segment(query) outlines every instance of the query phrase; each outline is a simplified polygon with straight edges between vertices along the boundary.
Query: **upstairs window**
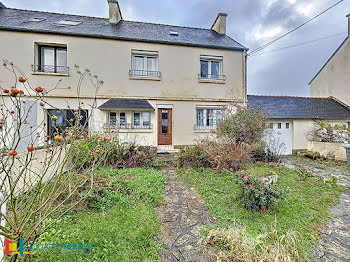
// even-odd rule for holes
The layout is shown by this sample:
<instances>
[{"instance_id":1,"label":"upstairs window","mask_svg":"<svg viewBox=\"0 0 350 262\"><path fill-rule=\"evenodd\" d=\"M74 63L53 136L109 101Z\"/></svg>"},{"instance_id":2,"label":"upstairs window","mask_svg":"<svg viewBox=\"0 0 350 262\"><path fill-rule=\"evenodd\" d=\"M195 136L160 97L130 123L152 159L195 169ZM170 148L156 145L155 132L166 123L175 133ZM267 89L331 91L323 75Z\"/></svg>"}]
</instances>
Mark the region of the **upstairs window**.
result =
<instances>
[{"instance_id":1,"label":"upstairs window","mask_svg":"<svg viewBox=\"0 0 350 262\"><path fill-rule=\"evenodd\" d=\"M38 63L39 64L34 67L34 71L50 73L61 73L66 74L68 73L67 60L67 47L61 46L50 46L40 45L38 48Z\"/></svg>"},{"instance_id":2,"label":"upstairs window","mask_svg":"<svg viewBox=\"0 0 350 262\"><path fill-rule=\"evenodd\" d=\"M201 56L200 63L200 71L199 78L202 79L220 80L224 81L226 76L222 75L222 58L218 57L211 57Z\"/></svg>"},{"instance_id":3,"label":"upstairs window","mask_svg":"<svg viewBox=\"0 0 350 262\"><path fill-rule=\"evenodd\" d=\"M156 52L149 52L133 51L132 54L132 68L130 71L130 76L139 77L160 77L160 73L158 70L158 53Z\"/></svg>"},{"instance_id":4,"label":"upstairs window","mask_svg":"<svg viewBox=\"0 0 350 262\"><path fill-rule=\"evenodd\" d=\"M214 129L223 121L225 114L225 113L224 109L220 108L197 108L196 113L196 129Z\"/></svg>"}]
</instances>

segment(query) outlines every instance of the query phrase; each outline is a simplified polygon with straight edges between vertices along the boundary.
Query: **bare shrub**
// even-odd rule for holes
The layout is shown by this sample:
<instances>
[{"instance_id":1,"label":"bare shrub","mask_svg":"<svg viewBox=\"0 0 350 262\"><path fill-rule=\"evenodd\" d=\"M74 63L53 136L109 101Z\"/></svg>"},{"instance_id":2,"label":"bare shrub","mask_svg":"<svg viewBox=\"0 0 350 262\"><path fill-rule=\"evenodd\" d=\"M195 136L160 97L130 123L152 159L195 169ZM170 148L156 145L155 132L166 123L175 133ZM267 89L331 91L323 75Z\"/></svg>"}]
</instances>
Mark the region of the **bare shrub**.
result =
<instances>
[{"instance_id":1,"label":"bare shrub","mask_svg":"<svg viewBox=\"0 0 350 262\"><path fill-rule=\"evenodd\" d=\"M210 230L206 240L208 244L219 247L220 251L218 255L218 261L228 261L237 262L235 261L253 262L257 261L266 262L274 261L279 262L299 261L299 255L296 249L297 238L295 232L289 232L283 235L279 236L276 230L274 230L268 234L254 235L249 235L245 229L236 227L232 227L228 229L218 229Z\"/></svg>"},{"instance_id":2,"label":"bare shrub","mask_svg":"<svg viewBox=\"0 0 350 262\"><path fill-rule=\"evenodd\" d=\"M194 146L189 146L182 148L181 149L179 155L177 159L177 166L181 168L184 167L189 167L202 168L202 167L206 168L212 167L212 164L207 157L207 155L202 151L200 146L198 145L192 145Z\"/></svg>"},{"instance_id":3,"label":"bare shrub","mask_svg":"<svg viewBox=\"0 0 350 262\"><path fill-rule=\"evenodd\" d=\"M252 146L244 143L238 143L233 141L222 139L215 140L203 139L197 143L197 146L202 153L203 153L210 165L212 167L218 172L226 170L236 171L240 170L244 168L246 163L251 159Z\"/></svg>"},{"instance_id":4,"label":"bare shrub","mask_svg":"<svg viewBox=\"0 0 350 262\"><path fill-rule=\"evenodd\" d=\"M83 198L80 194L79 189L83 184L91 188L93 183L93 172L89 172L85 175L79 174L85 166L72 170L73 166L78 166L72 156L71 144L77 139L81 139L90 133L87 126L88 118L83 124L84 110L92 110L96 108L96 97L92 99L91 105L85 105L80 99L80 88L85 78L94 87L96 96L103 83L97 76L93 76L89 70L82 71L76 66L77 73L79 77L77 88L77 98L72 109L66 102L71 114L69 119L65 118L66 123L71 123L64 130L57 124L58 116L49 114L49 110L54 110L58 113L64 115L63 111L50 103L47 94L57 89L60 85L61 81L51 88L33 87L23 72L11 62L4 61L3 65L14 81L9 87L0 80L2 92L0 110L1 127L0 142L2 154L0 158L0 167L1 217L6 223L1 222L0 233L2 240L6 238L16 243L23 241L24 246L34 244L43 232L74 207L80 203ZM52 133L46 136L47 125L45 119L39 124L29 116L32 110L48 117L52 126ZM93 157L89 166L91 171L99 164L99 159ZM15 261L19 259L18 254L10 254L10 260ZM50 217L50 223L43 223ZM24 260L28 259L28 254L25 254ZM33 106L41 105L37 108Z\"/></svg>"}]
</instances>

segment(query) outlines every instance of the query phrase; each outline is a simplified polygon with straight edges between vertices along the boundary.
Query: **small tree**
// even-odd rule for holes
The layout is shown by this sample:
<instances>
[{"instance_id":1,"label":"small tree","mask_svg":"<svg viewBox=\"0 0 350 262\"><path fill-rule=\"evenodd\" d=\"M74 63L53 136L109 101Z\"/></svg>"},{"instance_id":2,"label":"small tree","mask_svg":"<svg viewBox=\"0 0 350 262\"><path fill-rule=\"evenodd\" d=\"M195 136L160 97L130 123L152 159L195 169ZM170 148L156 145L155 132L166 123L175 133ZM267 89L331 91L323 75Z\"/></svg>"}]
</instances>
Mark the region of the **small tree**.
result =
<instances>
[{"instance_id":1,"label":"small tree","mask_svg":"<svg viewBox=\"0 0 350 262\"><path fill-rule=\"evenodd\" d=\"M346 143L350 142L350 128L345 124L332 124L328 121L324 120L316 120L318 121L314 121L314 125L312 129L309 133L308 135L308 139L312 141L328 142L335 143Z\"/></svg>"},{"instance_id":2,"label":"small tree","mask_svg":"<svg viewBox=\"0 0 350 262\"><path fill-rule=\"evenodd\" d=\"M268 116L260 110L248 107L249 108L238 106L236 112L229 112L224 121L220 123L217 129L217 133L218 137L223 137L230 140L234 141L239 144L243 143L247 144L252 145L260 144L262 140L264 133L267 124Z\"/></svg>"},{"instance_id":3,"label":"small tree","mask_svg":"<svg viewBox=\"0 0 350 262\"><path fill-rule=\"evenodd\" d=\"M78 204L82 200L81 191L92 186L93 182L93 172L89 172L89 176L81 174L83 166L80 170L70 168L76 165L72 156L71 143L78 139L88 139L89 134L87 125L90 115L83 124L81 119L85 117L84 109L94 110L96 106L96 95L104 83L97 76L93 76L88 69L82 72L77 65L76 70L79 77L77 88L77 99L75 108L68 107L72 112L71 118L65 120L70 125L63 131L56 123L59 117L50 114L47 108L61 110L51 104L47 94L60 86L61 80L51 89L46 89L32 86L23 72L11 62L4 61L3 66L15 79L13 86L1 86L0 124L1 128L0 135L1 153L0 161L1 175L0 179L1 207L7 206L7 210L1 208L1 217L6 220L6 225L0 226L0 235L16 243L23 239L24 245L34 243L45 230ZM29 116L29 112L34 109L34 104L39 104L42 112L48 116L54 124L52 134L46 135L47 126L44 120L36 125ZM90 105L85 105L80 98L80 90L85 78L95 87L95 96ZM90 170L94 169L102 158L95 157L89 166ZM18 152L19 146L25 142L27 147L24 152ZM20 257L16 254L10 257L11 261L17 261ZM47 218L51 218L51 223L43 223ZM28 254L22 259L27 260ZM30 130L26 134L23 130ZM22 105L28 105L25 109Z\"/></svg>"}]
</instances>

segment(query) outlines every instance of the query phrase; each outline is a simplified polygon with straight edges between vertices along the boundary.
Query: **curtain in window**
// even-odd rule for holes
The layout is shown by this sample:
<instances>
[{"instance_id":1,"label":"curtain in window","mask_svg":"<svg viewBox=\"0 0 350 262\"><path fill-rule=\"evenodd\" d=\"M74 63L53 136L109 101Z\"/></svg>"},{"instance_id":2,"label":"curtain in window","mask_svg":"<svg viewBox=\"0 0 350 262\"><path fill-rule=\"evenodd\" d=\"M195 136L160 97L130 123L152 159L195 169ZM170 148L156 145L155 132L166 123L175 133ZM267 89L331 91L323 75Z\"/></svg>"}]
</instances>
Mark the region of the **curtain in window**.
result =
<instances>
[{"instance_id":1,"label":"curtain in window","mask_svg":"<svg viewBox=\"0 0 350 262\"><path fill-rule=\"evenodd\" d=\"M138 56L134 56L133 59L134 60L133 63L133 70L144 70L144 57Z\"/></svg>"},{"instance_id":2,"label":"curtain in window","mask_svg":"<svg viewBox=\"0 0 350 262\"><path fill-rule=\"evenodd\" d=\"M204 60L200 61L201 68L200 71L201 69L200 74L201 78L207 78L209 73L209 62L207 61L202 61Z\"/></svg>"},{"instance_id":3,"label":"curtain in window","mask_svg":"<svg viewBox=\"0 0 350 262\"><path fill-rule=\"evenodd\" d=\"M50 72L54 72L55 58L55 49L52 47L42 47L41 50L41 67L42 65L41 71Z\"/></svg>"},{"instance_id":4,"label":"curtain in window","mask_svg":"<svg viewBox=\"0 0 350 262\"><path fill-rule=\"evenodd\" d=\"M157 71L157 58L155 57L148 57L147 60L147 70L150 71Z\"/></svg>"},{"instance_id":5,"label":"curtain in window","mask_svg":"<svg viewBox=\"0 0 350 262\"><path fill-rule=\"evenodd\" d=\"M126 115L123 111L121 114L120 112L120 120L119 118L120 124L121 126L125 126L126 124Z\"/></svg>"},{"instance_id":6,"label":"curtain in window","mask_svg":"<svg viewBox=\"0 0 350 262\"><path fill-rule=\"evenodd\" d=\"M211 64L211 74L212 78L218 78L220 74L220 64L221 63L217 62L212 61Z\"/></svg>"},{"instance_id":7,"label":"curtain in window","mask_svg":"<svg viewBox=\"0 0 350 262\"><path fill-rule=\"evenodd\" d=\"M67 50L63 49L57 49L56 52L56 58L57 72L66 72L67 70Z\"/></svg>"},{"instance_id":8,"label":"curtain in window","mask_svg":"<svg viewBox=\"0 0 350 262\"><path fill-rule=\"evenodd\" d=\"M143 126L149 126L150 124L150 113L148 112L144 112L143 115Z\"/></svg>"},{"instance_id":9,"label":"curtain in window","mask_svg":"<svg viewBox=\"0 0 350 262\"><path fill-rule=\"evenodd\" d=\"M197 127L201 127L204 126L204 110L202 109L197 109Z\"/></svg>"}]
</instances>

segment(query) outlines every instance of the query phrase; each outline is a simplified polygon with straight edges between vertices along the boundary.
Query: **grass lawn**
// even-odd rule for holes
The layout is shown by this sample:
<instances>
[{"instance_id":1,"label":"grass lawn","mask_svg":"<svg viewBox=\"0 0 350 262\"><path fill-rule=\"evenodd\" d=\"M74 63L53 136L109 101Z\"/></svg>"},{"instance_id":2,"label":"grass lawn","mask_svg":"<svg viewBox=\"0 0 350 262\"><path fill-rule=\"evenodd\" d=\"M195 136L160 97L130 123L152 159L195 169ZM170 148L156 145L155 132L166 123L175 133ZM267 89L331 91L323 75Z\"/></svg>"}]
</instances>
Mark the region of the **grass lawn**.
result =
<instances>
[{"instance_id":1,"label":"grass lawn","mask_svg":"<svg viewBox=\"0 0 350 262\"><path fill-rule=\"evenodd\" d=\"M290 158L292 158L298 161L301 161L322 168L322 167L327 168L327 167L339 169L341 171L346 172L350 172L350 164L346 163L348 162L337 160L339 161L331 160L327 160L323 161L319 160L314 160L300 156L290 156Z\"/></svg>"},{"instance_id":2,"label":"grass lawn","mask_svg":"<svg viewBox=\"0 0 350 262\"><path fill-rule=\"evenodd\" d=\"M319 238L318 229L322 226L331 215L330 211L330 207L338 202L338 198L343 189L337 185L326 184L321 180L314 178L308 178L305 182L301 180L297 172L281 166L261 163L257 163L249 165L244 173L251 176L261 177L270 174L278 174L279 178L277 184L280 188L288 190L284 198L274 209L263 212L254 212L248 211L241 207L236 199L238 188L234 181L235 175L217 174L210 169L194 170L196 169L178 170L178 173L191 183L205 199L206 205L210 213L215 216L218 228L225 228L238 226L246 228L247 232L254 234L264 234L276 229L279 235L284 234L291 230L297 233L298 239L297 248L302 261L311 261L313 249L317 246Z\"/></svg>"},{"instance_id":3,"label":"grass lawn","mask_svg":"<svg viewBox=\"0 0 350 262\"><path fill-rule=\"evenodd\" d=\"M96 177L101 180L106 181L109 187L118 188L118 190L109 192L112 194L104 198L97 197L93 202L93 208L80 208L63 218L37 241L38 244L63 243L69 243L74 244L84 243L94 244L94 251L90 253L71 252L66 254L55 251L36 251L30 257L32 261L128 261L153 261L158 259L158 253L161 248L161 244L153 239L158 233L160 225L155 208L158 205L163 201L162 193L165 183L165 178L162 172L152 169L128 169L124 170L108 169L96 171ZM106 215L102 214L102 210L106 210Z\"/></svg>"}]
</instances>

